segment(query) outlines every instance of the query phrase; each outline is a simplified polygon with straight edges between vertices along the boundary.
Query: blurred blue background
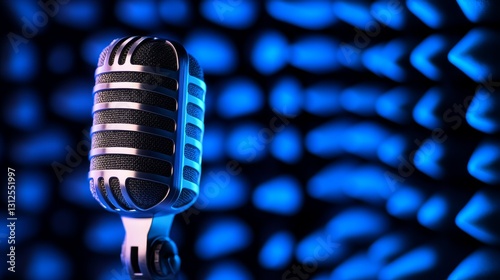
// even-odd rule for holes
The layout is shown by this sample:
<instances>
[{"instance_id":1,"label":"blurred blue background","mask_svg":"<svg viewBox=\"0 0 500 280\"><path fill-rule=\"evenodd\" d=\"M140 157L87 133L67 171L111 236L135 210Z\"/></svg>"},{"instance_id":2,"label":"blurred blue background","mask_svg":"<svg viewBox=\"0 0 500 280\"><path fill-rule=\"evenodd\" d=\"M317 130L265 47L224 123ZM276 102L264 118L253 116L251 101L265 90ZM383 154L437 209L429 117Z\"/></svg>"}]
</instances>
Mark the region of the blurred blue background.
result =
<instances>
[{"instance_id":1,"label":"blurred blue background","mask_svg":"<svg viewBox=\"0 0 500 280\"><path fill-rule=\"evenodd\" d=\"M119 258L124 232L119 216L103 210L92 198L87 181L93 78L99 54L114 38L133 35L151 35L179 41L198 59L204 70L207 86L202 185L199 201L189 211L176 217L171 235L179 247L182 264L180 279L318 279L500 279L500 136L499 92L500 82L500 49L499 3L493 0L421 1L376 0L284 1L207 0L203 1L157 0L131 1L64 0L2 1L3 33L2 46L2 132L0 136L0 159L17 173L17 271L14 275L5 269L8 231L4 225L0 231L1 279L87 279L110 280L127 279ZM2 206L7 199L7 190L2 188ZM7 213L1 210L0 217L5 222Z\"/></svg>"}]
</instances>

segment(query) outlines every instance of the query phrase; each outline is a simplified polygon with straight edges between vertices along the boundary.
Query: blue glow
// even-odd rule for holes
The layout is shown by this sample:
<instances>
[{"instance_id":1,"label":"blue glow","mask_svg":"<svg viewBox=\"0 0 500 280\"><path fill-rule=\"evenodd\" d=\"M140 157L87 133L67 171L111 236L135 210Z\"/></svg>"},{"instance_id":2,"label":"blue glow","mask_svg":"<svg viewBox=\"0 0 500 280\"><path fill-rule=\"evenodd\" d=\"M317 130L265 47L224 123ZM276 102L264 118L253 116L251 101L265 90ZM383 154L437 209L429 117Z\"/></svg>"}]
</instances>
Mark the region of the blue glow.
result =
<instances>
[{"instance_id":1,"label":"blue glow","mask_svg":"<svg viewBox=\"0 0 500 280\"><path fill-rule=\"evenodd\" d=\"M412 121L411 111L417 100L420 95L414 90L410 88L406 87L397 87L388 91L383 94L377 99L375 108L377 113L381 116L393 122L401 124L408 124Z\"/></svg>"},{"instance_id":2,"label":"blue glow","mask_svg":"<svg viewBox=\"0 0 500 280\"><path fill-rule=\"evenodd\" d=\"M25 17L29 20L31 20L33 15L38 11L40 7L33 1L12 1L8 3L10 5L7 5L12 13L16 16L15 17L20 19L24 17Z\"/></svg>"},{"instance_id":3,"label":"blue glow","mask_svg":"<svg viewBox=\"0 0 500 280\"><path fill-rule=\"evenodd\" d=\"M406 27L407 23L408 13L404 6L404 4L400 2L396 2L388 0L382 0L376 2L371 5L371 15L378 21L382 24L386 25L393 29L398 30L402 30Z\"/></svg>"},{"instance_id":4,"label":"blue glow","mask_svg":"<svg viewBox=\"0 0 500 280\"><path fill-rule=\"evenodd\" d=\"M125 233L123 226L119 218L114 216L103 218L99 218L93 221L85 233L85 241L86 247L95 252L102 253L106 253L114 251L119 251L121 247Z\"/></svg>"},{"instance_id":5,"label":"blue glow","mask_svg":"<svg viewBox=\"0 0 500 280\"><path fill-rule=\"evenodd\" d=\"M92 113L93 98L88 94L92 92L92 82L84 79L78 79L76 80L71 80L63 83L57 87L51 97L51 107L52 111L61 116L68 119L85 122L87 123L92 119L91 111Z\"/></svg>"},{"instance_id":6,"label":"blue glow","mask_svg":"<svg viewBox=\"0 0 500 280\"><path fill-rule=\"evenodd\" d=\"M234 118L254 113L258 111L262 108L264 101L263 92L255 82L247 78L232 78L220 91L220 95L218 99L218 108L217 110L220 115L226 118Z\"/></svg>"},{"instance_id":7,"label":"blue glow","mask_svg":"<svg viewBox=\"0 0 500 280\"><path fill-rule=\"evenodd\" d=\"M251 52L251 62L255 69L264 75L269 75L278 71L286 65L289 56L288 43L285 37L279 31L266 31L257 38Z\"/></svg>"},{"instance_id":8,"label":"blue glow","mask_svg":"<svg viewBox=\"0 0 500 280\"><path fill-rule=\"evenodd\" d=\"M303 28L316 30L325 28L336 22L336 18L334 15L329 1L296 1L292 2L280 0L275 0L271 1L268 1L266 7L268 13L275 19L295 25Z\"/></svg>"},{"instance_id":9,"label":"blue glow","mask_svg":"<svg viewBox=\"0 0 500 280\"><path fill-rule=\"evenodd\" d=\"M70 173L65 173L61 175L62 183L61 181L59 190L62 197L66 200L77 205L83 206L87 208L100 209L99 204L95 200L92 195L89 189L89 183L87 179L87 170L80 168ZM82 159L81 165L86 164L86 160L87 154L81 157ZM86 142L88 143L87 147L90 147L90 143ZM69 153L66 149L65 152Z\"/></svg>"},{"instance_id":10,"label":"blue glow","mask_svg":"<svg viewBox=\"0 0 500 280\"><path fill-rule=\"evenodd\" d=\"M383 268L380 273L379 276L380 279L406 279L416 275L416 274L430 270L434 268L437 264L438 260L438 256L435 248L428 245L424 245L413 250L400 257Z\"/></svg>"},{"instance_id":11,"label":"blue glow","mask_svg":"<svg viewBox=\"0 0 500 280\"><path fill-rule=\"evenodd\" d=\"M270 237L265 243L262 248L259 254L259 262L263 268L275 270L283 269L291 260L293 253L293 249L295 241L293 235L288 232L278 232Z\"/></svg>"},{"instance_id":12,"label":"blue glow","mask_svg":"<svg viewBox=\"0 0 500 280\"><path fill-rule=\"evenodd\" d=\"M374 242L370 246L368 249L368 256L374 260L382 263L386 263L391 261L398 256L408 250L412 243L412 239L407 232L394 232L383 236Z\"/></svg>"},{"instance_id":13,"label":"blue glow","mask_svg":"<svg viewBox=\"0 0 500 280\"><path fill-rule=\"evenodd\" d=\"M381 264L368 258L368 256L364 253L360 253L353 256L346 260L334 269L331 275L331 279L377 279L378 273L381 268Z\"/></svg>"},{"instance_id":14,"label":"blue glow","mask_svg":"<svg viewBox=\"0 0 500 280\"><path fill-rule=\"evenodd\" d=\"M213 122L206 124L203 139L203 162L214 162L219 160L224 157L224 153L225 131L222 125Z\"/></svg>"},{"instance_id":15,"label":"blue glow","mask_svg":"<svg viewBox=\"0 0 500 280\"><path fill-rule=\"evenodd\" d=\"M319 116L330 116L337 113L341 112L342 108L340 104L340 95L342 88L340 84L329 82L323 82L314 85L310 87L305 90L305 94L303 108L306 111L312 114Z\"/></svg>"},{"instance_id":16,"label":"blue glow","mask_svg":"<svg viewBox=\"0 0 500 280\"><path fill-rule=\"evenodd\" d=\"M418 212L420 208L424 203L427 197L427 195L422 189L417 187L404 185L398 188L389 198L386 205L387 212L393 216L403 219L412 219L416 217Z\"/></svg>"},{"instance_id":17,"label":"blue glow","mask_svg":"<svg viewBox=\"0 0 500 280\"><path fill-rule=\"evenodd\" d=\"M500 201L500 194L497 190L489 189L484 189L477 192L457 215L455 221L457 226L468 234L484 243L496 245L500 244L500 232L497 221L500 214L500 206L497 201Z\"/></svg>"},{"instance_id":18,"label":"blue glow","mask_svg":"<svg viewBox=\"0 0 500 280\"><path fill-rule=\"evenodd\" d=\"M386 177L386 171L384 168L374 165L364 165L352 171L346 179L349 182L344 185L344 193L349 196L372 204L379 205L384 203L391 193L391 190Z\"/></svg>"},{"instance_id":19,"label":"blue glow","mask_svg":"<svg viewBox=\"0 0 500 280\"><path fill-rule=\"evenodd\" d=\"M362 83L349 87L342 91L340 98L340 102L343 108L348 111L362 116L374 116L376 113L376 102L379 97L386 91L386 88L381 86L377 84L369 83Z\"/></svg>"},{"instance_id":20,"label":"blue glow","mask_svg":"<svg viewBox=\"0 0 500 280\"><path fill-rule=\"evenodd\" d=\"M498 265L498 261L500 258L500 251L489 248L480 248L471 254L460 263L449 276L448 279L452 280L467 279L498 279L500 276L500 268Z\"/></svg>"},{"instance_id":21,"label":"blue glow","mask_svg":"<svg viewBox=\"0 0 500 280\"><path fill-rule=\"evenodd\" d=\"M39 59L36 47L33 46L33 44L22 44L17 47L18 51L10 50L10 45L8 51L4 49L3 50L4 53L11 51L10 55L5 55L2 62L2 75L5 79L10 80L14 82L26 82L32 80L36 75L38 71L39 63Z\"/></svg>"},{"instance_id":22,"label":"blue glow","mask_svg":"<svg viewBox=\"0 0 500 280\"><path fill-rule=\"evenodd\" d=\"M237 65L236 50L233 44L228 37L220 33L214 31L197 29L197 31L192 32L187 38L184 45L188 52L197 59L205 73L218 75L227 74L233 72Z\"/></svg>"},{"instance_id":23,"label":"blue glow","mask_svg":"<svg viewBox=\"0 0 500 280\"><path fill-rule=\"evenodd\" d=\"M247 181L242 179L241 176L231 175L234 169L231 167L224 166L217 168L213 168L209 170L204 170L203 175L201 180L200 195L198 199L197 205L202 205L203 210L207 210L220 211L238 208L245 204L248 200L250 193L250 189Z\"/></svg>"},{"instance_id":24,"label":"blue glow","mask_svg":"<svg viewBox=\"0 0 500 280\"><path fill-rule=\"evenodd\" d=\"M48 58L48 67L52 72L60 74L69 72L74 64L74 54L73 50L70 46L65 44L55 46L50 52Z\"/></svg>"},{"instance_id":25,"label":"blue glow","mask_svg":"<svg viewBox=\"0 0 500 280\"><path fill-rule=\"evenodd\" d=\"M364 30L368 27L376 23L373 19L370 13L370 8L369 3L363 1L342 0L332 3L332 9L336 16L340 19L360 29ZM373 24L369 24L372 22Z\"/></svg>"},{"instance_id":26,"label":"blue glow","mask_svg":"<svg viewBox=\"0 0 500 280\"><path fill-rule=\"evenodd\" d=\"M159 18L159 14L157 11L156 1L152 0L135 1L133 0L121 0L116 3L115 8L115 14L118 19L124 23L130 26L137 28L144 29L148 29L156 27L160 21Z\"/></svg>"},{"instance_id":27,"label":"blue glow","mask_svg":"<svg viewBox=\"0 0 500 280\"><path fill-rule=\"evenodd\" d=\"M339 63L343 66L354 70L359 71L366 70L362 62L362 50L354 45L345 43L341 43L337 50L337 58Z\"/></svg>"},{"instance_id":28,"label":"blue glow","mask_svg":"<svg viewBox=\"0 0 500 280\"><path fill-rule=\"evenodd\" d=\"M308 36L303 37L291 45L291 53L289 59L290 64L305 71L318 74L330 72L339 68L340 65L337 59L337 50L339 43L335 40L329 37L316 35L317 36L312 36L308 35Z\"/></svg>"},{"instance_id":29,"label":"blue glow","mask_svg":"<svg viewBox=\"0 0 500 280\"><path fill-rule=\"evenodd\" d=\"M27 262L26 273L28 279L47 280L62 280L71 278L72 265L68 257L63 254L61 250L51 245L39 245L30 250L31 254L30 261Z\"/></svg>"},{"instance_id":30,"label":"blue glow","mask_svg":"<svg viewBox=\"0 0 500 280\"><path fill-rule=\"evenodd\" d=\"M82 29L86 29L94 27L100 23L101 21L102 12L100 3L96 1L71 0L71 2L69 5L59 6L59 11L54 17L57 21L61 23L69 26L72 28Z\"/></svg>"},{"instance_id":31,"label":"blue glow","mask_svg":"<svg viewBox=\"0 0 500 280\"><path fill-rule=\"evenodd\" d=\"M162 0L159 4L159 12L161 17L163 21L167 22L169 24L177 25L181 25L185 24L188 19L189 21L190 15L190 9L191 9L189 1L177 0Z\"/></svg>"},{"instance_id":32,"label":"blue glow","mask_svg":"<svg viewBox=\"0 0 500 280\"><path fill-rule=\"evenodd\" d=\"M19 140L15 142L14 147L10 150L12 159L21 164L31 165L34 164L51 163L55 160L60 160L62 163L67 152L64 147L70 143L66 133L58 129L46 129L46 130Z\"/></svg>"},{"instance_id":33,"label":"blue glow","mask_svg":"<svg viewBox=\"0 0 500 280\"><path fill-rule=\"evenodd\" d=\"M321 230L312 233L302 239L297 245L295 256L298 261L304 264L314 258L318 263L318 266L329 266L345 257L349 252L349 250L345 244L340 244L334 240L331 234L327 234Z\"/></svg>"},{"instance_id":34,"label":"blue glow","mask_svg":"<svg viewBox=\"0 0 500 280\"><path fill-rule=\"evenodd\" d=\"M263 183L256 187L252 197L253 203L257 209L268 212L281 215L294 215L299 211L302 205L303 196L300 184L295 178L286 175L284 176L278 177Z\"/></svg>"},{"instance_id":35,"label":"blue glow","mask_svg":"<svg viewBox=\"0 0 500 280\"><path fill-rule=\"evenodd\" d=\"M468 19L470 21L475 23L489 21L495 21L497 18L497 13L495 12L498 8L498 2L490 0L477 1L465 0L457 0L457 2L460 7L462 11Z\"/></svg>"},{"instance_id":36,"label":"blue glow","mask_svg":"<svg viewBox=\"0 0 500 280\"><path fill-rule=\"evenodd\" d=\"M437 34L433 34L420 43L412 52L410 57L410 61L412 65L424 75L428 78L435 81L441 80L443 76L443 69L440 69L445 65L438 64L443 56L445 56L447 51L451 48L452 44L451 40L446 37L442 35Z\"/></svg>"},{"instance_id":37,"label":"blue glow","mask_svg":"<svg viewBox=\"0 0 500 280\"><path fill-rule=\"evenodd\" d=\"M406 5L409 10L423 22L428 26L434 29L442 28L445 23L445 19L443 13L446 11L441 11L438 6L440 4L433 0L407 0Z\"/></svg>"},{"instance_id":38,"label":"blue glow","mask_svg":"<svg viewBox=\"0 0 500 280\"><path fill-rule=\"evenodd\" d=\"M383 127L379 123L373 122L363 122L354 125L350 127L347 131L344 131L343 138L343 143L342 145L345 150L346 151L357 156L369 159L377 159L377 152L382 142L389 137L390 133Z\"/></svg>"},{"instance_id":39,"label":"blue glow","mask_svg":"<svg viewBox=\"0 0 500 280\"><path fill-rule=\"evenodd\" d=\"M27 89L14 92L9 96L7 98L8 101L3 105L3 112L4 120L10 125L22 130L31 130L39 127L44 118L42 111L41 101L39 97L39 93L32 90Z\"/></svg>"},{"instance_id":40,"label":"blue glow","mask_svg":"<svg viewBox=\"0 0 500 280\"><path fill-rule=\"evenodd\" d=\"M205 280L251 280L252 278L251 273L244 266L239 263L234 262L230 261L225 261L227 262L218 263L212 266L210 270L204 279Z\"/></svg>"},{"instance_id":41,"label":"blue glow","mask_svg":"<svg viewBox=\"0 0 500 280\"><path fill-rule=\"evenodd\" d=\"M257 11L257 2L253 1L218 1L206 0L201 3L200 8L201 14L207 19L212 22L229 28L238 29L244 29L250 27L255 21L258 14Z\"/></svg>"},{"instance_id":42,"label":"blue glow","mask_svg":"<svg viewBox=\"0 0 500 280\"><path fill-rule=\"evenodd\" d=\"M123 31L119 30L111 29L107 29L107 30L90 35L83 43L81 49L81 55L85 62L94 67L97 66L99 56L103 49L107 46L115 39L125 36Z\"/></svg>"},{"instance_id":43,"label":"blue glow","mask_svg":"<svg viewBox=\"0 0 500 280\"><path fill-rule=\"evenodd\" d=\"M195 244L195 251L198 256L203 259L212 259L233 253L234 252L239 251L250 245L252 231L243 221L233 218L221 218L223 219L218 219L207 224L207 225L198 237L198 239Z\"/></svg>"},{"instance_id":44,"label":"blue glow","mask_svg":"<svg viewBox=\"0 0 500 280\"><path fill-rule=\"evenodd\" d=\"M400 64L401 63L413 47L410 41L401 39L396 39L387 43L376 45L363 52L362 59L364 66L375 74L389 78L397 82L403 82L408 78L406 66Z\"/></svg>"},{"instance_id":45,"label":"blue glow","mask_svg":"<svg viewBox=\"0 0 500 280\"><path fill-rule=\"evenodd\" d=\"M429 176L435 179L439 179L443 177L445 173L445 169L443 167L440 163L444 155L444 146L435 142L435 141L429 139L425 140L415 154L414 159L414 164L416 168L424 173Z\"/></svg>"},{"instance_id":46,"label":"blue glow","mask_svg":"<svg viewBox=\"0 0 500 280\"><path fill-rule=\"evenodd\" d=\"M48 179L46 174L36 171L32 170L23 175L22 173L18 175L22 180L17 181L18 187L16 188L17 198L17 204L21 210L33 213L40 213L46 208L50 201L51 187L50 189Z\"/></svg>"},{"instance_id":47,"label":"blue glow","mask_svg":"<svg viewBox=\"0 0 500 280\"><path fill-rule=\"evenodd\" d=\"M431 229L438 230L446 226L450 218L454 219L450 216L454 214L452 212L453 206L452 197L446 196L442 193L437 193L428 199L422 206L418 213L417 217L420 224L426 227Z\"/></svg>"},{"instance_id":48,"label":"blue glow","mask_svg":"<svg viewBox=\"0 0 500 280\"><path fill-rule=\"evenodd\" d=\"M498 32L482 28L477 28L468 32L453 48L448 54L449 61L463 72L470 78L476 82L480 83L487 80L490 75L498 73L496 70L497 65L491 61L491 54L496 52L500 44L495 40L490 39L498 37Z\"/></svg>"},{"instance_id":49,"label":"blue glow","mask_svg":"<svg viewBox=\"0 0 500 280\"><path fill-rule=\"evenodd\" d=\"M357 165L353 162L343 161L345 162L338 162L328 165L310 178L307 184L307 193L313 198L329 202L335 202L340 203L349 201L348 197L345 195L344 191L345 185L349 185L349 177Z\"/></svg>"},{"instance_id":50,"label":"blue glow","mask_svg":"<svg viewBox=\"0 0 500 280\"><path fill-rule=\"evenodd\" d=\"M473 99L467 110L466 117L467 122L473 127L478 130L487 133L492 134L500 131L500 122L498 121L500 118L500 114L497 108L500 101L500 97L496 94L490 94L485 87L481 87L480 89L476 91L476 94Z\"/></svg>"},{"instance_id":51,"label":"blue glow","mask_svg":"<svg viewBox=\"0 0 500 280\"><path fill-rule=\"evenodd\" d=\"M283 77L276 82L271 90L269 100L270 105L274 111L286 116L297 116L300 112L302 107L303 101L303 95L301 87L299 80L293 77Z\"/></svg>"},{"instance_id":52,"label":"blue glow","mask_svg":"<svg viewBox=\"0 0 500 280\"><path fill-rule=\"evenodd\" d=\"M225 144L226 152L229 157L238 161L252 162L260 160L266 155L268 146L267 143L270 142L272 131L264 130L258 125L254 123L242 123L231 131L228 136Z\"/></svg>"},{"instance_id":53,"label":"blue glow","mask_svg":"<svg viewBox=\"0 0 500 280\"><path fill-rule=\"evenodd\" d=\"M343 144L344 140L341 136L345 133L346 130L352 126L353 122L342 118L342 120L334 120L313 129L309 131L306 137L305 142L307 150L314 155L326 158L329 158L343 153Z\"/></svg>"},{"instance_id":54,"label":"blue glow","mask_svg":"<svg viewBox=\"0 0 500 280\"><path fill-rule=\"evenodd\" d=\"M432 130L441 126L442 120L442 116L440 112L438 112L439 107L445 98L443 90L435 87L436 88L432 88L425 93L415 106L413 110L413 117L416 122L425 127Z\"/></svg>"},{"instance_id":55,"label":"blue glow","mask_svg":"<svg viewBox=\"0 0 500 280\"><path fill-rule=\"evenodd\" d=\"M467 168L469 173L474 177L486 183L491 184L498 184L500 181L499 171L500 155L500 146L493 142L486 142L479 145L473 153L468 163Z\"/></svg>"},{"instance_id":56,"label":"blue glow","mask_svg":"<svg viewBox=\"0 0 500 280\"><path fill-rule=\"evenodd\" d=\"M408 140L404 136L399 134L394 135L390 136L381 142L378 148L377 153L379 160L386 164L396 168L402 163L401 157L405 158L404 157L405 153L408 149Z\"/></svg>"},{"instance_id":57,"label":"blue glow","mask_svg":"<svg viewBox=\"0 0 500 280\"><path fill-rule=\"evenodd\" d=\"M293 164L298 162L302 156L302 136L299 130L292 126L288 126L282 131L277 133L272 143L270 149L271 154L276 158L284 162L289 164Z\"/></svg>"},{"instance_id":58,"label":"blue glow","mask_svg":"<svg viewBox=\"0 0 500 280\"><path fill-rule=\"evenodd\" d=\"M326 227L328 233L335 237L335 241L344 242L363 243L372 241L377 238L389 229L390 221L386 215L374 209L365 207L352 207L342 211L329 221Z\"/></svg>"}]
</instances>

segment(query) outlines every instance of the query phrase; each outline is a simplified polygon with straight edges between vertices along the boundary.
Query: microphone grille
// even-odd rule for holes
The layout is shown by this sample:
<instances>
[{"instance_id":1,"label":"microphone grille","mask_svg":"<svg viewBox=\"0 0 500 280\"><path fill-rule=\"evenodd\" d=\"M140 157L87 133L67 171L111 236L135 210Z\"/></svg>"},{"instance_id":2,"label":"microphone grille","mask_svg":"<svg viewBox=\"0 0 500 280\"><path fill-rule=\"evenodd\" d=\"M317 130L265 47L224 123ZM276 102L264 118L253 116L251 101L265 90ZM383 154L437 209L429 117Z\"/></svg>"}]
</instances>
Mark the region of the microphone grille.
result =
<instances>
[{"instance_id":1,"label":"microphone grille","mask_svg":"<svg viewBox=\"0 0 500 280\"><path fill-rule=\"evenodd\" d=\"M91 189L96 198L106 207L115 210L169 211L168 207L176 208L187 207L197 197L200 179L204 112L205 86L202 69L196 59L188 54L179 44L161 39L148 37L128 37L116 40L103 50L99 59L95 78L92 141L92 148L90 158ZM163 206L158 208L153 206L164 201ZM97 181L97 186L92 185Z\"/></svg>"}]
</instances>

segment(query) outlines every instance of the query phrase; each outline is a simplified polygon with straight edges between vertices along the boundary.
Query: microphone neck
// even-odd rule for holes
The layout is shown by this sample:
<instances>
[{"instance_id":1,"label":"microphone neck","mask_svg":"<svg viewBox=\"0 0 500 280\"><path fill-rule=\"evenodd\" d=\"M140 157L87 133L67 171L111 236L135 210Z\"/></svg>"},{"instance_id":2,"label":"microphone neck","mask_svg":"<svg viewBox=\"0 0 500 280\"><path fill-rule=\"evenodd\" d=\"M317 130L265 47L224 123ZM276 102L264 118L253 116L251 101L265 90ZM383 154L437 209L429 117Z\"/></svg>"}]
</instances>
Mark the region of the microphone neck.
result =
<instances>
[{"instance_id":1,"label":"microphone neck","mask_svg":"<svg viewBox=\"0 0 500 280\"><path fill-rule=\"evenodd\" d=\"M180 260L177 254L177 249L174 244L168 237L175 214L165 215L142 218L134 218L123 216L121 217L126 233L122 248L121 258L123 263L129 271L132 279L140 280L153 279L174 279L173 276L177 271L171 271L180 265Z\"/></svg>"}]
</instances>

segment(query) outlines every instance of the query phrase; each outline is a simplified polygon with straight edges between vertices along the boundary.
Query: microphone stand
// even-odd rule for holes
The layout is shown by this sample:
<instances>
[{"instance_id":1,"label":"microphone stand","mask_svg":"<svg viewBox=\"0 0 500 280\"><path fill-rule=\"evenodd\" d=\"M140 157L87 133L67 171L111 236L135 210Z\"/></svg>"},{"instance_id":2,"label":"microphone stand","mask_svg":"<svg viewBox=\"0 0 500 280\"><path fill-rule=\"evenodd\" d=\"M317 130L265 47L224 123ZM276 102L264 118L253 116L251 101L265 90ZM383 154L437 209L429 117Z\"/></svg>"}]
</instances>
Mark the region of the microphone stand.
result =
<instances>
[{"instance_id":1,"label":"microphone stand","mask_svg":"<svg viewBox=\"0 0 500 280\"><path fill-rule=\"evenodd\" d=\"M158 280L175 279L175 274L180 270L180 258L175 244L172 240L168 238L174 216L174 213L169 215L160 215L151 217L139 218L135 218L123 216L121 217L126 233L122 247L121 258L123 264L133 280Z\"/></svg>"}]
</instances>

